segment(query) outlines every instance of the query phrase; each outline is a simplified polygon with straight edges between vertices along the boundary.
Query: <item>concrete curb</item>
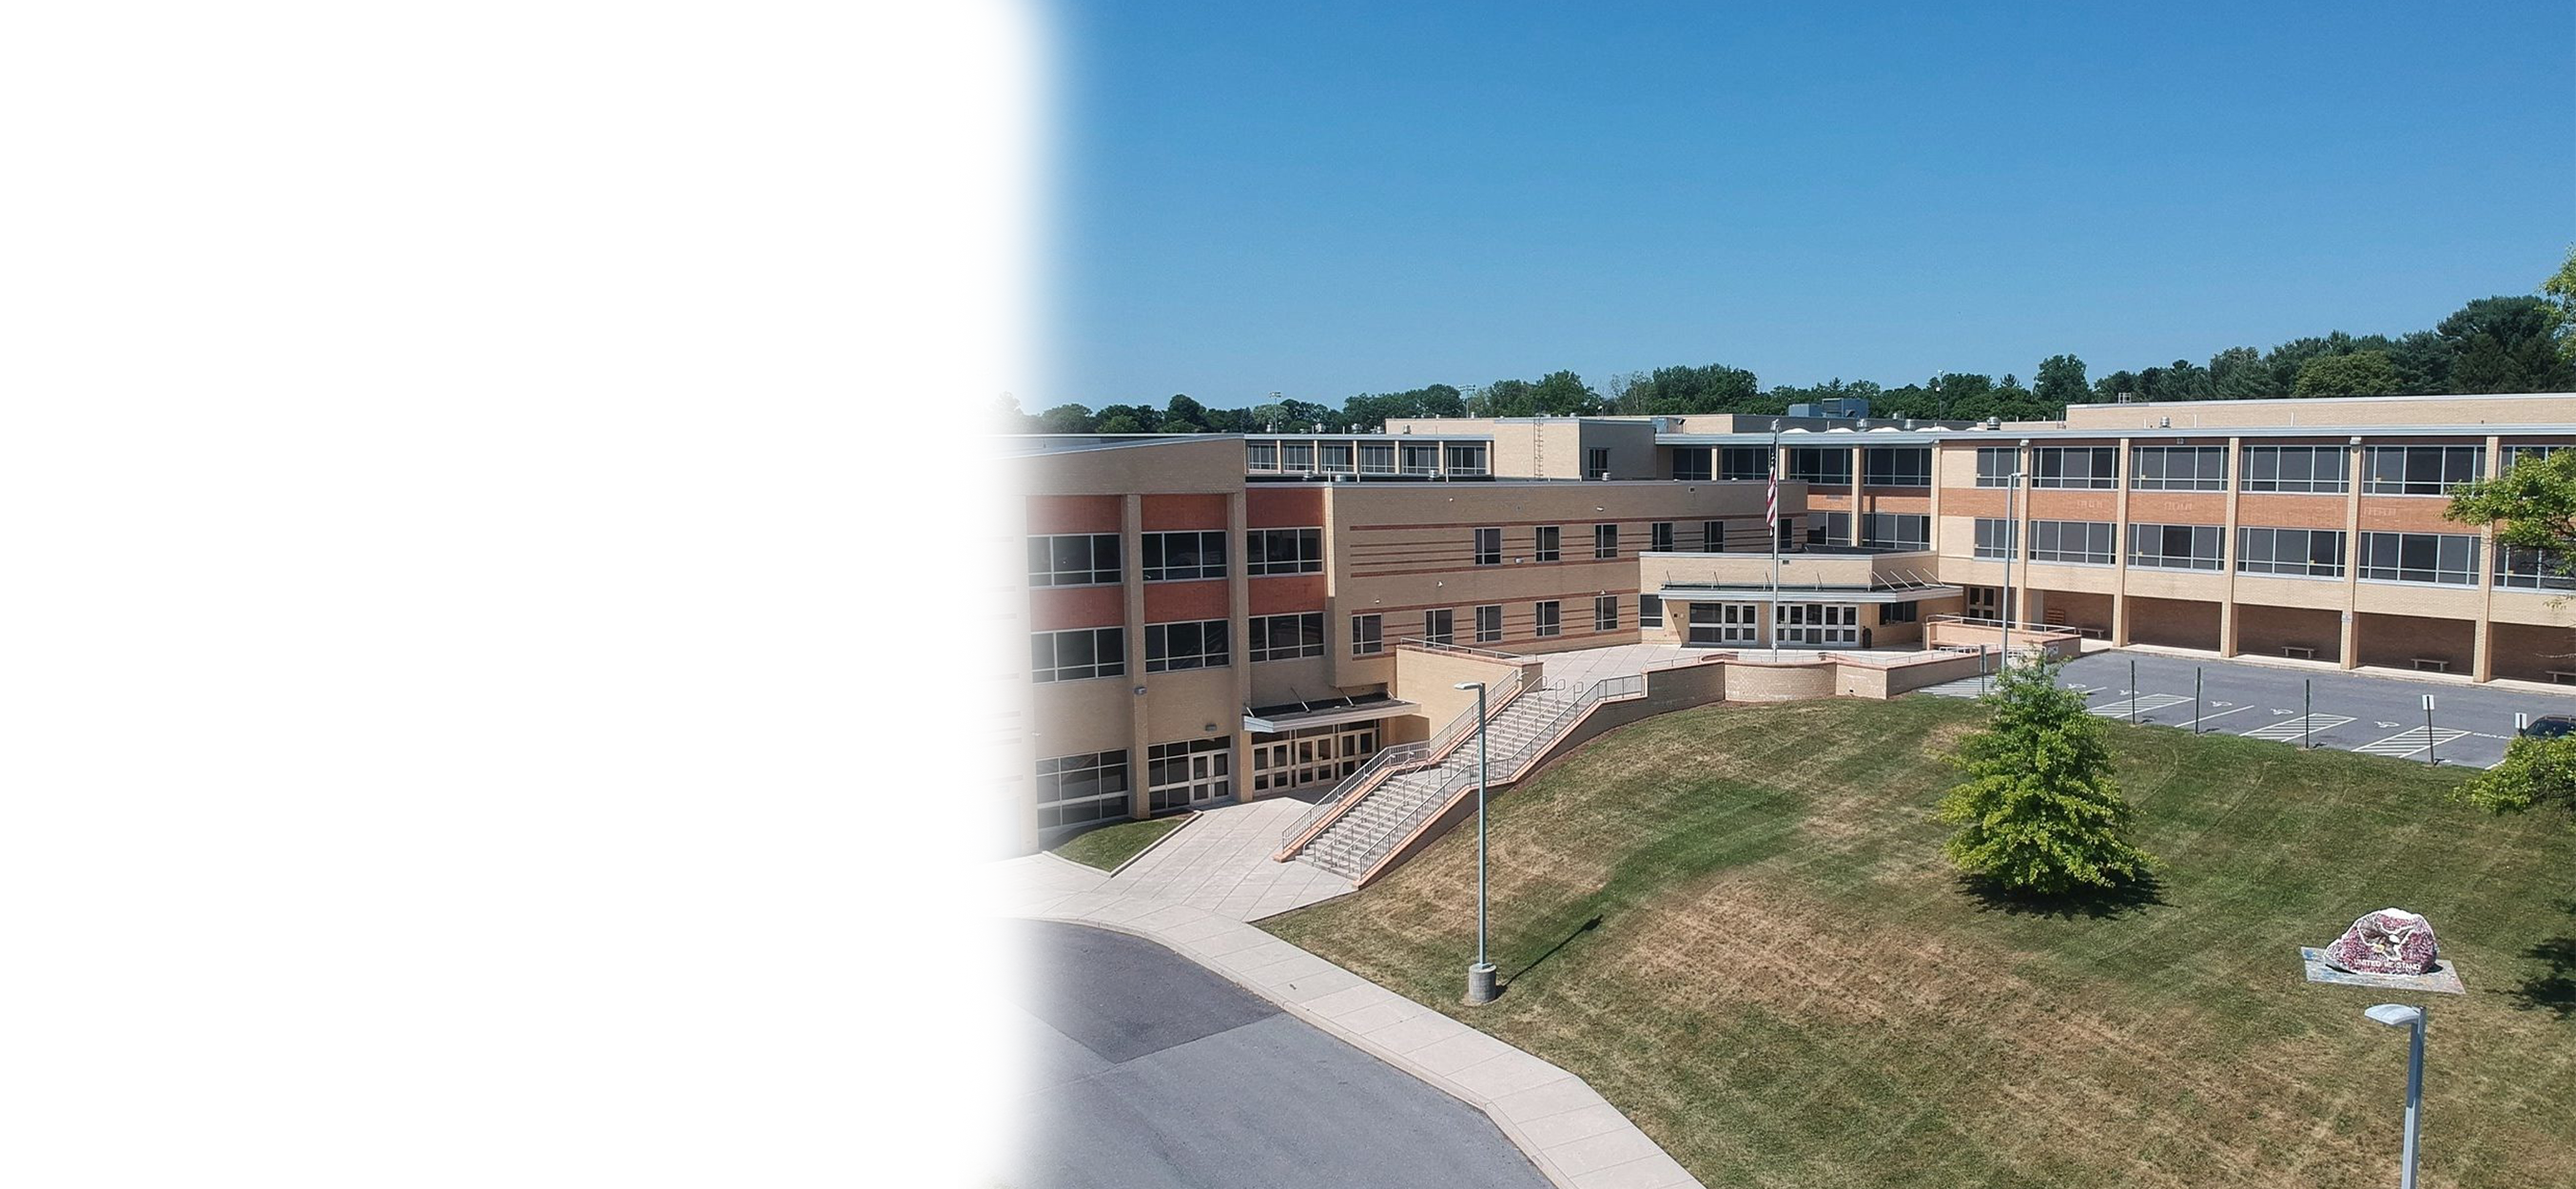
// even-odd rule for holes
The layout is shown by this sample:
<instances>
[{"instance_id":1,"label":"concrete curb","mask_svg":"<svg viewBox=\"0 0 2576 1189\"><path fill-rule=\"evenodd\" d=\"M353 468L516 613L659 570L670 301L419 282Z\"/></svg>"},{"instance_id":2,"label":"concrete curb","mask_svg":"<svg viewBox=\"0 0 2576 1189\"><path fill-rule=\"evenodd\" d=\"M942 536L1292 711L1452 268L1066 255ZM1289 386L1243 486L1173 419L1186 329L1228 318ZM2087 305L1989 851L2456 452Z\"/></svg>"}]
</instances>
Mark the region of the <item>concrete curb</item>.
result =
<instances>
[{"instance_id":1,"label":"concrete curb","mask_svg":"<svg viewBox=\"0 0 2576 1189\"><path fill-rule=\"evenodd\" d=\"M1113 878L1180 834L1199 818L1198 811L1189 811L1180 816L1180 823L1106 873L1107 877Z\"/></svg>"},{"instance_id":2,"label":"concrete curb","mask_svg":"<svg viewBox=\"0 0 2576 1189\"><path fill-rule=\"evenodd\" d=\"M1700 1189L1701 1183L1578 1077L1255 928L1202 909L1147 897L1104 892L1072 892L1024 906L1011 915L1111 929L1161 944L1303 1020L1481 1111L1559 1189Z\"/></svg>"}]
</instances>

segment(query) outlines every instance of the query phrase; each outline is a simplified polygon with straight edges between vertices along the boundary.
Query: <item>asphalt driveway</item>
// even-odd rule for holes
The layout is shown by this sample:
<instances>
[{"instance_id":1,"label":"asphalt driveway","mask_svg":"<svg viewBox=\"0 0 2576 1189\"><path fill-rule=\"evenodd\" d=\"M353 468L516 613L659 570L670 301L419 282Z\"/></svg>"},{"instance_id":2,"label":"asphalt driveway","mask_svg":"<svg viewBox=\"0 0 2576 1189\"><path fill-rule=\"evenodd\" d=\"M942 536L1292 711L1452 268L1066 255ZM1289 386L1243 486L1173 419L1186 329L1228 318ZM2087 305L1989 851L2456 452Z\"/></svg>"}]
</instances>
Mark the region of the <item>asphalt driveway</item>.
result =
<instances>
[{"instance_id":1,"label":"asphalt driveway","mask_svg":"<svg viewBox=\"0 0 2576 1189\"><path fill-rule=\"evenodd\" d=\"M1030 921L1018 926L1034 977L1020 1008L1035 1087L1024 1107L1027 1141L1014 1189L1300 1189L1311 1186L1399 1189L1437 1184L1546 1189L1548 1182L1482 1113L1255 997L1170 950L1130 935L1060 923Z\"/></svg>"}]
</instances>

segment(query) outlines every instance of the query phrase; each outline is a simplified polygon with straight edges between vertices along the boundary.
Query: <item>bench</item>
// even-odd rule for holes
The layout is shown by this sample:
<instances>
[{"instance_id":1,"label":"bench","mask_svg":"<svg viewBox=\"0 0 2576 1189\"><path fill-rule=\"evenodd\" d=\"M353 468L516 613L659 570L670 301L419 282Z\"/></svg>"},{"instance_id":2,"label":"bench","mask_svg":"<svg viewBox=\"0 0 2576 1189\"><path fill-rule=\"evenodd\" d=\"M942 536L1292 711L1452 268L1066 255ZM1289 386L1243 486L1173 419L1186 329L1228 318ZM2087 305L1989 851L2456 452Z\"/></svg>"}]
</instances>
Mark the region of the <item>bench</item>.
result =
<instances>
[{"instance_id":1,"label":"bench","mask_svg":"<svg viewBox=\"0 0 2576 1189\"><path fill-rule=\"evenodd\" d=\"M2292 645L2284 645L2281 650L2285 658L2293 658L2313 661L2316 649L2312 646Z\"/></svg>"},{"instance_id":2,"label":"bench","mask_svg":"<svg viewBox=\"0 0 2576 1189\"><path fill-rule=\"evenodd\" d=\"M2576 683L2576 671L2546 670L2553 684L2567 684Z\"/></svg>"},{"instance_id":3,"label":"bench","mask_svg":"<svg viewBox=\"0 0 2576 1189\"><path fill-rule=\"evenodd\" d=\"M2447 659L2417 657L2412 660L2414 669L2421 671L2447 672L2449 663Z\"/></svg>"}]
</instances>

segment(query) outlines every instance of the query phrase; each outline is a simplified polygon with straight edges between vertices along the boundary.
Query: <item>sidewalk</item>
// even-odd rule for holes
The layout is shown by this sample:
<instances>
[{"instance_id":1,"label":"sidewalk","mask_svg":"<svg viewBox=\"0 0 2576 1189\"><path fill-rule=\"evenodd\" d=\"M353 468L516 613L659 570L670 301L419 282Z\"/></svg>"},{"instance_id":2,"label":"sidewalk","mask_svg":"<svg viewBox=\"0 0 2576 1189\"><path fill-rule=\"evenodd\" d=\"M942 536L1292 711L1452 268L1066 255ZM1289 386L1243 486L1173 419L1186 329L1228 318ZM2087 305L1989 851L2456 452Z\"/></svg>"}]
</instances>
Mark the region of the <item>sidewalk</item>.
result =
<instances>
[{"instance_id":1,"label":"sidewalk","mask_svg":"<svg viewBox=\"0 0 2576 1189\"><path fill-rule=\"evenodd\" d=\"M1009 862L1014 867L1034 859L1072 872L1035 869L1007 873L1021 881L1009 909L1010 914L1110 929L1152 940L1270 1000L1291 1014L1484 1112L1552 1183L1564 1189L1698 1189L1700 1183L1578 1077L1440 1013L1386 990L1221 911L1108 887L1113 882L1093 872L1085 889L1078 865L1042 854Z\"/></svg>"}]
</instances>

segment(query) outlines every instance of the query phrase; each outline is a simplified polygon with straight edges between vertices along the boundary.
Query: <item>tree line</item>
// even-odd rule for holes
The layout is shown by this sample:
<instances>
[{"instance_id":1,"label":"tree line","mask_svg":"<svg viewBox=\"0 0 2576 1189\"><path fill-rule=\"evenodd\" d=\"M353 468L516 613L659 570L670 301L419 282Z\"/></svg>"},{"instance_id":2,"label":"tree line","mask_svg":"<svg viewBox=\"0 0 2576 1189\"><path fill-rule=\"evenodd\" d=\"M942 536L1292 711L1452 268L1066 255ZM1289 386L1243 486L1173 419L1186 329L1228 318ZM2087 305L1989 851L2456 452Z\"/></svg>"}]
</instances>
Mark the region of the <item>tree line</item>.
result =
<instances>
[{"instance_id":1,"label":"tree line","mask_svg":"<svg viewBox=\"0 0 2576 1189\"><path fill-rule=\"evenodd\" d=\"M2154 401L2576 391L2576 250L2536 296L2500 296L2473 300L2429 329L2396 335L2332 333L2280 343L2263 352L2249 346L2227 347L2202 364L2185 359L2089 379L2086 362L2070 353L2041 360L2027 385L2014 374L1943 373L1898 387L1837 378L1820 385L1763 387L1753 371L1721 364L1680 365L1614 374L1598 389L1571 370L1464 387L1440 383L1405 391L1353 395L1337 406L1286 398L1242 408L1216 408L1177 393L1160 407L1151 404L1061 405L1031 414L1005 396L1004 416L1027 433L1374 432L1395 418L1734 413L1779 416L1792 404L1843 398L1864 398L1877 418L2054 420L2071 405L2133 399Z\"/></svg>"}]
</instances>

